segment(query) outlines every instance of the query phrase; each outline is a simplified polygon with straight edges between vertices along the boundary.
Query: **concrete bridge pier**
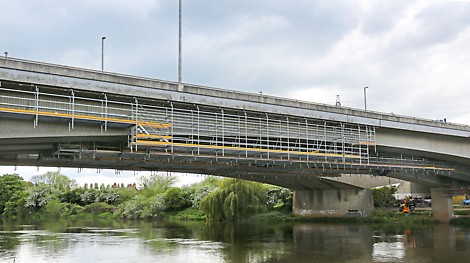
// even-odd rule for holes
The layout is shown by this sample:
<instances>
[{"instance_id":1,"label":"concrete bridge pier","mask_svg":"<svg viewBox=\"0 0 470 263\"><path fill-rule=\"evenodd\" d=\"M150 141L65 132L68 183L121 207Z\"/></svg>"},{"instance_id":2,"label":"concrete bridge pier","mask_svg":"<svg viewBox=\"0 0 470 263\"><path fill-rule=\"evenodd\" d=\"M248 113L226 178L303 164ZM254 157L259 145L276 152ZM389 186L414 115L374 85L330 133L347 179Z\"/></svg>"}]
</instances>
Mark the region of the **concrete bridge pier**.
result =
<instances>
[{"instance_id":1,"label":"concrete bridge pier","mask_svg":"<svg viewBox=\"0 0 470 263\"><path fill-rule=\"evenodd\" d=\"M453 204L452 197L446 192L444 188L431 188L432 210L433 217L440 223L449 223L450 219L452 219L454 215L453 210Z\"/></svg>"},{"instance_id":2,"label":"concrete bridge pier","mask_svg":"<svg viewBox=\"0 0 470 263\"><path fill-rule=\"evenodd\" d=\"M333 217L352 216L369 216L373 210L373 201L371 191L368 189L361 189L343 189L321 190L298 190L294 192L293 203L293 214L297 216L316 217L320 217L329 216Z\"/></svg>"}]
</instances>

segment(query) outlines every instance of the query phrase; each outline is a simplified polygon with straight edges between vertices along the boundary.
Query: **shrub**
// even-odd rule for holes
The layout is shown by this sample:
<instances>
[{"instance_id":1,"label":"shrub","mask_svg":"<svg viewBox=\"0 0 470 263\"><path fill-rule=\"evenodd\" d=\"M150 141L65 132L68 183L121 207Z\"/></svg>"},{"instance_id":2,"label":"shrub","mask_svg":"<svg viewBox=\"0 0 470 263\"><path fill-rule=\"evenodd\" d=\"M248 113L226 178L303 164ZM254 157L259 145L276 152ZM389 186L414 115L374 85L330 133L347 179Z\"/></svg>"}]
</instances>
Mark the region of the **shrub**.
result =
<instances>
[{"instance_id":1,"label":"shrub","mask_svg":"<svg viewBox=\"0 0 470 263\"><path fill-rule=\"evenodd\" d=\"M189 194L184 191L180 188L179 188L171 187L173 188L169 188L163 195L163 198L165 206L166 206L166 210L173 211L178 211L188 207L191 205L190 200Z\"/></svg>"},{"instance_id":2,"label":"shrub","mask_svg":"<svg viewBox=\"0 0 470 263\"><path fill-rule=\"evenodd\" d=\"M25 200L25 207L34 209L35 210L39 210L46 206L49 201L53 199L54 199L54 195L53 190L49 185L42 183L39 184L29 189L29 191L28 195Z\"/></svg>"},{"instance_id":3,"label":"shrub","mask_svg":"<svg viewBox=\"0 0 470 263\"><path fill-rule=\"evenodd\" d=\"M372 193L373 197L374 207L385 208L394 206L394 205L396 201L395 197L393 195L397 192L397 188L394 186L384 186L386 187L376 188L372 189Z\"/></svg>"},{"instance_id":4,"label":"shrub","mask_svg":"<svg viewBox=\"0 0 470 263\"><path fill-rule=\"evenodd\" d=\"M164 201L163 195L161 194L152 197L148 197L137 195L132 199L119 205L117 209L114 214L119 217L123 218L132 219L138 219L155 218L159 216L166 208Z\"/></svg>"},{"instance_id":5,"label":"shrub","mask_svg":"<svg viewBox=\"0 0 470 263\"><path fill-rule=\"evenodd\" d=\"M69 208L68 210L67 204L63 203L56 199L50 199L44 207L43 211L46 216L51 217L61 217L59 216L64 215L68 214Z\"/></svg>"},{"instance_id":6,"label":"shrub","mask_svg":"<svg viewBox=\"0 0 470 263\"><path fill-rule=\"evenodd\" d=\"M86 212L91 213L96 215L107 212L112 213L114 212L115 207L106 203L102 202L97 202L85 206L84 208L84 212Z\"/></svg>"}]
</instances>

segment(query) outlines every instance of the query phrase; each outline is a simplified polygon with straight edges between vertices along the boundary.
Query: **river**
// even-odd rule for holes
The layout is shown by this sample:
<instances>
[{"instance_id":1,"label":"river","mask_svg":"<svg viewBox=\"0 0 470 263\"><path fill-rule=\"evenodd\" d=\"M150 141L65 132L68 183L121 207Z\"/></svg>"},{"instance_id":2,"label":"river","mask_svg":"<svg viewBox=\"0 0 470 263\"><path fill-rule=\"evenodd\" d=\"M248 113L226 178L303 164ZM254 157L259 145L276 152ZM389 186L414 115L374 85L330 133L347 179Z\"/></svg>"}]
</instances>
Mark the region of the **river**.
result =
<instances>
[{"instance_id":1,"label":"river","mask_svg":"<svg viewBox=\"0 0 470 263\"><path fill-rule=\"evenodd\" d=\"M0 224L0 262L16 263L65 262L98 262L102 263L121 262L133 262L137 263L150 262L208 262L212 263L225 262L296 262L466 262L470 261L470 228L450 226L446 224L406 227L357 224L326 224L304 223L274 224L238 224L191 222L68 222L61 219L30 223L7 221Z\"/></svg>"}]
</instances>

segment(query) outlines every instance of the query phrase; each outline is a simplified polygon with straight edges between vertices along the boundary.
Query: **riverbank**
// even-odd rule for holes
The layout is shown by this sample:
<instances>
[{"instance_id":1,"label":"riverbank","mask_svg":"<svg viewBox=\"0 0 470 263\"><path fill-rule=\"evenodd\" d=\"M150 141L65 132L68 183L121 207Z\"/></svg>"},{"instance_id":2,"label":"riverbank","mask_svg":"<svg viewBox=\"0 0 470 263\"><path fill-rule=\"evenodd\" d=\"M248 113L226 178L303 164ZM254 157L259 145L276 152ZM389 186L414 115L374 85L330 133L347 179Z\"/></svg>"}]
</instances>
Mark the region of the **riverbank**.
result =
<instances>
[{"instance_id":1,"label":"riverbank","mask_svg":"<svg viewBox=\"0 0 470 263\"><path fill-rule=\"evenodd\" d=\"M374 213L367 217L352 215L345 217L297 217L292 215L292 191L288 189L241 180L209 178L199 183L188 186L174 187L175 178L156 175L142 180L141 187L118 185L108 186L93 184L79 188L71 179L57 173L47 173L36 178L37 183L26 182L18 175L0 175L0 187L3 193L0 197L0 214L7 218L30 218L34 219L61 218L68 220L147 221L167 220L172 221L194 221L253 222L267 223L288 222L351 223L392 224L429 224L436 223L430 210L419 210L406 214L397 212L398 208L391 210L376 208ZM463 207L455 210L457 217L451 223L470 226L470 208ZM377 195L374 200L381 206L387 206L387 200L391 199L393 190L383 195Z\"/></svg>"},{"instance_id":2,"label":"riverbank","mask_svg":"<svg viewBox=\"0 0 470 263\"><path fill-rule=\"evenodd\" d=\"M431 210L421 210L406 214L384 209L376 209L372 215L367 217L362 217L358 216L352 217L302 217L294 216L290 213L277 211L272 211L253 215L239 221L242 222L260 224L295 223L322 223L355 224L377 224L402 226L411 225L424 225L437 224L437 221L433 218ZM187 208L186 210L162 213L158 217L143 219L131 219L121 218L110 211L100 212L100 210L83 212L71 215L64 215L41 213L30 214L29 218L38 220L57 219L72 221L105 222L148 221L183 222L193 221L202 222L210 222L206 217L203 211L193 208ZM449 224L456 225L470 226L470 209L456 210L456 217L451 220Z\"/></svg>"}]
</instances>

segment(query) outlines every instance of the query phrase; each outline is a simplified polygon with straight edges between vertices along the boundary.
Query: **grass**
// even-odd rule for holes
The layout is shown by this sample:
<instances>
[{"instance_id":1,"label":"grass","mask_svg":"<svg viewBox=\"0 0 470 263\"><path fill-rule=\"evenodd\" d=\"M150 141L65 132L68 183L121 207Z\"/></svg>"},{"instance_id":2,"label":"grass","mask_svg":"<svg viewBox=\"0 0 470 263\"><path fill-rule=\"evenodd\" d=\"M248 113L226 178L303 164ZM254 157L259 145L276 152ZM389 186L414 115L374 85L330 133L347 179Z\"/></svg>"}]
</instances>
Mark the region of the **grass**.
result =
<instances>
[{"instance_id":1,"label":"grass","mask_svg":"<svg viewBox=\"0 0 470 263\"><path fill-rule=\"evenodd\" d=\"M171 220L193 221L203 221L207 218L205 218L205 214L200 210L191 207L181 211L169 213L166 214L166 218L170 219Z\"/></svg>"}]
</instances>

